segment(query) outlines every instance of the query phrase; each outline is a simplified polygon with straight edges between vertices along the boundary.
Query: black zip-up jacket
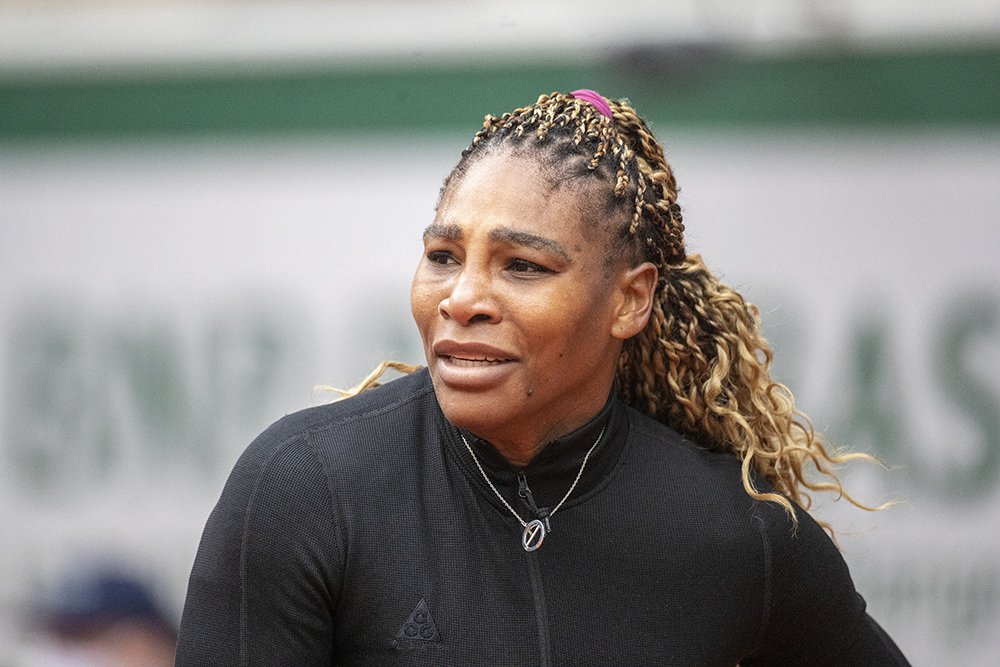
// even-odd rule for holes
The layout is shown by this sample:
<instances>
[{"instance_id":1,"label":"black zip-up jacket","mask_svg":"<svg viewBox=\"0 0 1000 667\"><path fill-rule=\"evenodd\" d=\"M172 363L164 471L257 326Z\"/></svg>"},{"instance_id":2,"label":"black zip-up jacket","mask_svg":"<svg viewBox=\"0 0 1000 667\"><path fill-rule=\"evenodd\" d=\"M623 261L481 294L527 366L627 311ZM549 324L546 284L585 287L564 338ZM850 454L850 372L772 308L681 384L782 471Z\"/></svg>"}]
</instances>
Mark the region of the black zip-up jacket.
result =
<instances>
[{"instance_id":1,"label":"black zip-up jacket","mask_svg":"<svg viewBox=\"0 0 1000 667\"><path fill-rule=\"evenodd\" d=\"M784 510L773 503L753 501L743 490L738 461L731 455L704 450L612 398L596 417L578 430L547 445L527 468L514 469L487 443L466 434L491 481L526 521L556 505L572 484L584 456L602 428L606 429L573 493L550 521L551 531L537 552L522 549L520 524L486 484L456 429L442 414L425 370L354 398L286 416L258 437L240 458L208 522L193 569L181 626L176 664L187 665L729 665L906 665L902 654L866 612L842 558L823 530L803 511L795 533Z\"/></svg>"}]
</instances>

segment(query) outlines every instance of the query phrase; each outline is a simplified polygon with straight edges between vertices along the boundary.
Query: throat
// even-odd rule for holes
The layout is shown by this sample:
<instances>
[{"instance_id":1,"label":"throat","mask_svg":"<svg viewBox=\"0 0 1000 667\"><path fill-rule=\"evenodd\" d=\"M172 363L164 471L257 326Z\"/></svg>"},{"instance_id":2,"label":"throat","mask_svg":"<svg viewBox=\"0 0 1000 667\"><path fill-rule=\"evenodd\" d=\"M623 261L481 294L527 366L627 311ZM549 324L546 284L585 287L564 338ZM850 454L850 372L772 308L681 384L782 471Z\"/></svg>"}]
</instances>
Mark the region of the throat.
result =
<instances>
[{"instance_id":1,"label":"throat","mask_svg":"<svg viewBox=\"0 0 1000 667\"><path fill-rule=\"evenodd\" d=\"M533 461L544 446L542 443L531 445L519 446L508 443L500 443L490 440L494 447L506 461L516 468L525 468Z\"/></svg>"}]
</instances>

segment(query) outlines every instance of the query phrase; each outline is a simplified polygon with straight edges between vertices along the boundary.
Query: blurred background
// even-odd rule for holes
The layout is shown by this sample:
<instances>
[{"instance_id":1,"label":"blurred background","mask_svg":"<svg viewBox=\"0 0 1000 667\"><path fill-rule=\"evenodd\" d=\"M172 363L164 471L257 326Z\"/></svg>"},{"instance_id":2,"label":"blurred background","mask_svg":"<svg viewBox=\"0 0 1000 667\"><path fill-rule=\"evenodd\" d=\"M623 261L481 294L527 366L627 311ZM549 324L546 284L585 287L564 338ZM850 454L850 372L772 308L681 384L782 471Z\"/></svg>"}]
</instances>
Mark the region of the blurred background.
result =
<instances>
[{"instance_id":1,"label":"blurred background","mask_svg":"<svg viewBox=\"0 0 1000 667\"><path fill-rule=\"evenodd\" d=\"M182 0L0 1L0 665L158 664L178 618L199 535L235 459L254 435L282 414L329 399L313 386L353 384L382 358L423 359L408 309L408 284L441 182L488 112L500 113L533 101L539 93L587 87L631 100L662 140L681 184L689 247L761 307L779 377L793 388L802 407L835 443L878 454L891 469L855 465L845 473L850 490L867 502L901 501L895 508L871 515L823 500L816 512L840 528L840 544L870 608L916 665L992 665L1000 653L1000 3L995 0L801 0L509 1L499 5L456 1L200 2Z\"/></svg>"}]
</instances>

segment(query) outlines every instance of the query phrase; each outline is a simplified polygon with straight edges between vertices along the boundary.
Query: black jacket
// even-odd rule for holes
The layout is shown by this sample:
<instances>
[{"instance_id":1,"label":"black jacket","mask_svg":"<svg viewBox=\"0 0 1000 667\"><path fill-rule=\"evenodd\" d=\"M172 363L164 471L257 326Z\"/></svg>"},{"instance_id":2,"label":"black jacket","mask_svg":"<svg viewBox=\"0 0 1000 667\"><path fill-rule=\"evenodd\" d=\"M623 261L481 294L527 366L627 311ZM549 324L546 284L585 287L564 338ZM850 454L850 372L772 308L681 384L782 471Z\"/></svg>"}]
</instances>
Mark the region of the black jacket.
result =
<instances>
[{"instance_id":1,"label":"black jacket","mask_svg":"<svg viewBox=\"0 0 1000 667\"><path fill-rule=\"evenodd\" d=\"M612 398L592 422L548 445L525 470L514 469L487 443L467 435L491 480L524 519L534 518L522 488L526 484L537 507L553 507L571 486L583 457L603 426L606 430L571 497L551 519L551 531L540 549L528 554L521 546L521 526L487 485L453 425L442 415L426 370L348 400L303 411L280 420L257 438L240 458L207 525L190 580L178 647L177 665L759 665L906 665L901 653L867 613L839 553L822 529L803 511L795 534L782 507L752 500L742 488L738 461L731 455L706 451Z\"/></svg>"}]
</instances>

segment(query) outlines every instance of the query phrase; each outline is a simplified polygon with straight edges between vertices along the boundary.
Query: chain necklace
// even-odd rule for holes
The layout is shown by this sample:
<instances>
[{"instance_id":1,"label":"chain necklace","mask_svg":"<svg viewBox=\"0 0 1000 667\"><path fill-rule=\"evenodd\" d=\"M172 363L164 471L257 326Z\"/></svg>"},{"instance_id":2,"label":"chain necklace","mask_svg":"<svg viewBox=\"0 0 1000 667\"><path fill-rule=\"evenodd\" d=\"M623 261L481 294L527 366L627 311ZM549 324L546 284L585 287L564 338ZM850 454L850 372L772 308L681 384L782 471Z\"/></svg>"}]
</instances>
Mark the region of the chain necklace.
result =
<instances>
[{"instance_id":1,"label":"chain necklace","mask_svg":"<svg viewBox=\"0 0 1000 667\"><path fill-rule=\"evenodd\" d=\"M538 519L526 522L520 516L500 493L488 477L470 445L464 435L460 433L462 440L469 452L483 478L494 493L523 527L521 542L522 546L527 553L537 550L542 544L546 536L548 519L558 511L572 493L581 477L590 455L598 445L605 431L606 427L601 430L594 443L586 453L576 477L567 492L551 512L545 517L545 521Z\"/></svg>"}]
</instances>

